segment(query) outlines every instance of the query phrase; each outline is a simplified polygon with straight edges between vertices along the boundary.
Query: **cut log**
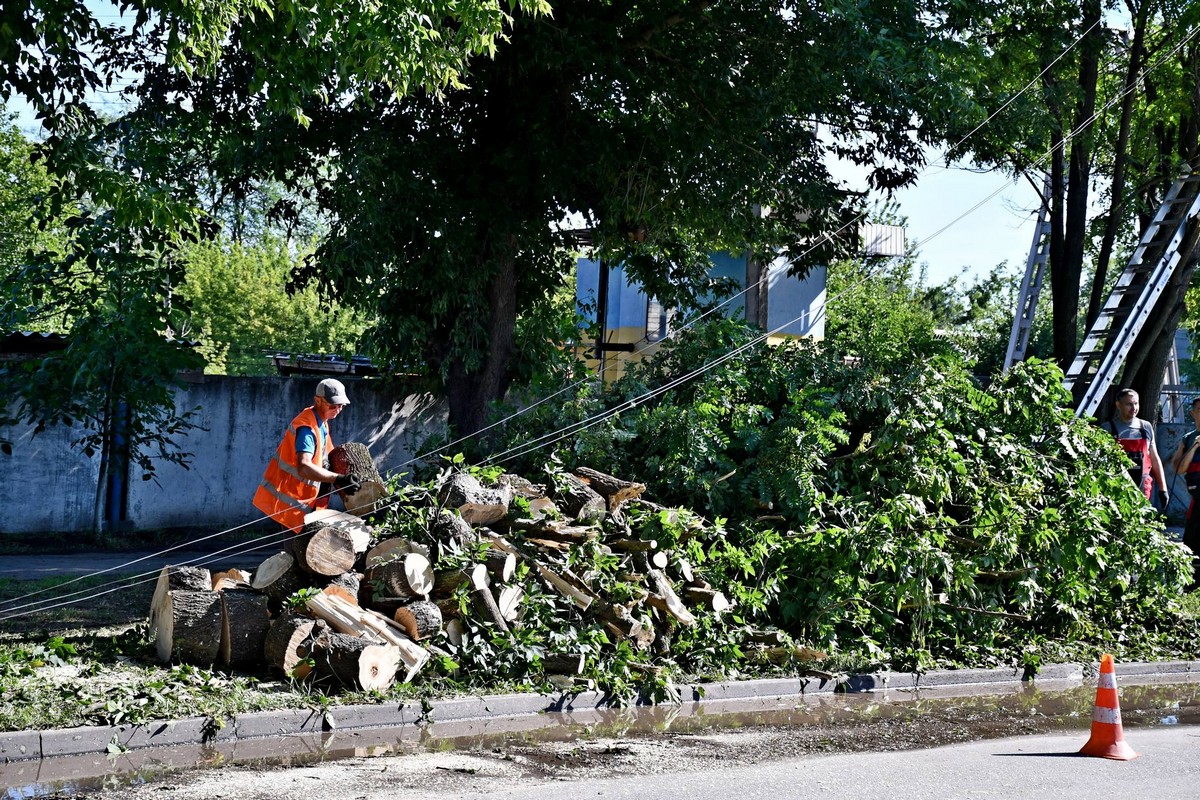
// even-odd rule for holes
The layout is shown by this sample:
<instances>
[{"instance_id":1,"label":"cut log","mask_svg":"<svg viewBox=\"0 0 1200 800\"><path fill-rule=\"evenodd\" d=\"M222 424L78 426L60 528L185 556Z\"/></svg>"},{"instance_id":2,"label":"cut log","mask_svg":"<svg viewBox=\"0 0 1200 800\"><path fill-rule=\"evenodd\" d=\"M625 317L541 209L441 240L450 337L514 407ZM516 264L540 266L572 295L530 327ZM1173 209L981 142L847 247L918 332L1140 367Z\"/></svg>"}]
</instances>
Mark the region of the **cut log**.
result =
<instances>
[{"instance_id":1,"label":"cut log","mask_svg":"<svg viewBox=\"0 0 1200 800\"><path fill-rule=\"evenodd\" d=\"M254 573L251 584L253 588L266 594L270 601L271 611L278 612L294 592L307 586L309 581L299 571L292 556L286 552L281 552L271 556L262 562Z\"/></svg>"},{"instance_id":2,"label":"cut log","mask_svg":"<svg viewBox=\"0 0 1200 800\"><path fill-rule=\"evenodd\" d=\"M454 618L447 621L445 625L445 633L448 642L457 648L462 646L464 639L464 624L461 619Z\"/></svg>"},{"instance_id":3,"label":"cut log","mask_svg":"<svg viewBox=\"0 0 1200 800\"><path fill-rule=\"evenodd\" d=\"M541 484L536 484L521 476L509 473L498 476L497 484L510 487L515 497L519 496L532 501L538 499L546 497L546 487Z\"/></svg>"},{"instance_id":4,"label":"cut log","mask_svg":"<svg viewBox=\"0 0 1200 800\"><path fill-rule=\"evenodd\" d=\"M722 592L707 588L701 588L689 585L682 590L682 598L689 606L701 608L710 612L720 613L730 608L731 604Z\"/></svg>"},{"instance_id":5,"label":"cut log","mask_svg":"<svg viewBox=\"0 0 1200 800\"><path fill-rule=\"evenodd\" d=\"M525 537L525 541L529 544L543 550L563 553L570 552L572 545L567 542L556 541L538 538Z\"/></svg>"},{"instance_id":6,"label":"cut log","mask_svg":"<svg viewBox=\"0 0 1200 800\"><path fill-rule=\"evenodd\" d=\"M251 577L249 573L239 569L230 569L212 575L212 584L211 588L216 591L222 591L228 589L248 588L250 585Z\"/></svg>"},{"instance_id":7,"label":"cut log","mask_svg":"<svg viewBox=\"0 0 1200 800\"><path fill-rule=\"evenodd\" d=\"M349 604L354 606L358 606L358 597L356 593L352 593L345 587L335 584L329 584L321 590L323 594L337 597Z\"/></svg>"},{"instance_id":8,"label":"cut log","mask_svg":"<svg viewBox=\"0 0 1200 800\"><path fill-rule=\"evenodd\" d=\"M388 494L387 486L383 482L371 480L360 481L358 491L352 493L344 490L338 491L347 512L361 517L369 515L384 509Z\"/></svg>"},{"instance_id":9,"label":"cut log","mask_svg":"<svg viewBox=\"0 0 1200 800\"><path fill-rule=\"evenodd\" d=\"M412 541L402 537L392 537L380 541L367 550L364 561L365 568L369 570L385 561L413 552ZM422 554L428 556L428 552Z\"/></svg>"},{"instance_id":10,"label":"cut log","mask_svg":"<svg viewBox=\"0 0 1200 800\"><path fill-rule=\"evenodd\" d=\"M362 689L383 691L393 686L401 660L400 651L396 646L332 631L326 630L312 642L312 656L316 669L320 674L330 676L343 685Z\"/></svg>"},{"instance_id":11,"label":"cut log","mask_svg":"<svg viewBox=\"0 0 1200 800\"><path fill-rule=\"evenodd\" d=\"M361 555L365 553L370 540L370 529L363 526L358 518L344 515L340 518L326 516L318 517L319 511L306 516L306 525L301 533L289 541L287 549L303 571L322 577L332 577L352 570Z\"/></svg>"},{"instance_id":12,"label":"cut log","mask_svg":"<svg viewBox=\"0 0 1200 800\"><path fill-rule=\"evenodd\" d=\"M408 553L380 563L368 570L368 580L377 581L393 596L404 598L427 597L434 585L434 574L428 558L418 553Z\"/></svg>"},{"instance_id":13,"label":"cut log","mask_svg":"<svg viewBox=\"0 0 1200 800\"><path fill-rule=\"evenodd\" d=\"M409 669L404 681L409 681L428 660L429 653L411 641L400 626L391 619L368 609L363 609L350 604L333 595L319 594L306 601L309 612L324 620L336 631L392 645L398 649L401 659Z\"/></svg>"},{"instance_id":14,"label":"cut log","mask_svg":"<svg viewBox=\"0 0 1200 800\"><path fill-rule=\"evenodd\" d=\"M651 539L612 539L604 543L613 550L619 552L651 552L657 550L658 546L657 540Z\"/></svg>"},{"instance_id":15,"label":"cut log","mask_svg":"<svg viewBox=\"0 0 1200 800\"><path fill-rule=\"evenodd\" d=\"M523 531L527 538L535 538L577 544L585 543L596 540L601 532L593 526L578 526L559 520L537 520L525 518L521 518L512 522L511 529Z\"/></svg>"},{"instance_id":16,"label":"cut log","mask_svg":"<svg viewBox=\"0 0 1200 800\"><path fill-rule=\"evenodd\" d=\"M570 474L555 475L556 491L553 498L565 515L585 524L600 522L604 517L608 507L604 498L579 478Z\"/></svg>"},{"instance_id":17,"label":"cut log","mask_svg":"<svg viewBox=\"0 0 1200 800\"><path fill-rule=\"evenodd\" d=\"M657 595L664 600L664 610L684 625L691 626L696 624L696 618L687 608L674 590L670 582L660 570L653 569L648 572L650 583Z\"/></svg>"},{"instance_id":18,"label":"cut log","mask_svg":"<svg viewBox=\"0 0 1200 800\"><path fill-rule=\"evenodd\" d=\"M489 621L497 628L505 633L509 632L507 621L501 612L489 587L489 581L486 571L472 570L471 592L472 600L479 614Z\"/></svg>"},{"instance_id":19,"label":"cut log","mask_svg":"<svg viewBox=\"0 0 1200 800\"><path fill-rule=\"evenodd\" d=\"M561 513L555 504L550 498L544 497L540 497L529 500L529 514L531 519L535 520L552 519L560 517Z\"/></svg>"},{"instance_id":20,"label":"cut log","mask_svg":"<svg viewBox=\"0 0 1200 800\"><path fill-rule=\"evenodd\" d=\"M363 578L362 573L352 572L347 572L331 578L326 585L326 587L339 587L347 592L356 599L354 601L357 605Z\"/></svg>"},{"instance_id":21,"label":"cut log","mask_svg":"<svg viewBox=\"0 0 1200 800\"><path fill-rule=\"evenodd\" d=\"M270 626L270 617L268 611L268 597L247 587L242 589L228 589L220 592L223 605L223 619L219 653L221 665L227 668L255 666L262 662L266 634Z\"/></svg>"},{"instance_id":22,"label":"cut log","mask_svg":"<svg viewBox=\"0 0 1200 800\"><path fill-rule=\"evenodd\" d=\"M782 631L774 630L761 630L747 629L743 635L743 640L749 643L771 645L782 645L786 643L788 637Z\"/></svg>"},{"instance_id":23,"label":"cut log","mask_svg":"<svg viewBox=\"0 0 1200 800\"><path fill-rule=\"evenodd\" d=\"M430 520L429 534L436 542L449 542L462 548L478 539L471 525L459 515L450 511L442 509Z\"/></svg>"},{"instance_id":24,"label":"cut log","mask_svg":"<svg viewBox=\"0 0 1200 800\"><path fill-rule=\"evenodd\" d=\"M374 537L374 529L358 516L345 512L329 508L322 508L304 516L304 531L311 532L324 527L337 527L350 533L354 540L356 553L365 553Z\"/></svg>"},{"instance_id":25,"label":"cut log","mask_svg":"<svg viewBox=\"0 0 1200 800\"><path fill-rule=\"evenodd\" d=\"M484 487L478 479L469 473L459 472L452 475L443 485L438 496L444 504L456 510L465 522L473 526L490 525L504 519L508 513L508 508L513 498L513 490L510 485L500 484L496 487Z\"/></svg>"},{"instance_id":26,"label":"cut log","mask_svg":"<svg viewBox=\"0 0 1200 800\"><path fill-rule=\"evenodd\" d=\"M514 576L516 569L517 561L515 555L491 548L486 555L484 563L491 578L498 583L508 583Z\"/></svg>"},{"instance_id":27,"label":"cut log","mask_svg":"<svg viewBox=\"0 0 1200 800\"><path fill-rule=\"evenodd\" d=\"M677 576L686 583L692 583L695 578L694 571L689 561L680 557L675 564Z\"/></svg>"},{"instance_id":28,"label":"cut log","mask_svg":"<svg viewBox=\"0 0 1200 800\"><path fill-rule=\"evenodd\" d=\"M311 672L312 666L306 661L310 655L311 640L327 627L325 622L290 612L287 612L273 619L264 640L263 652L268 665L280 671L286 676L302 680Z\"/></svg>"},{"instance_id":29,"label":"cut log","mask_svg":"<svg viewBox=\"0 0 1200 800\"><path fill-rule=\"evenodd\" d=\"M444 598L452 596L459 588L465 585L474 585L481 581L486 585L491 579L485 564L473 564L463 569L443 570L435 573L434 584L430 591L431 596L438 598Z\"/></svg>"},{"instance_id":30,"label":"cut log","mask_svg":"<svg viewBox=\"0 0 1200 800\"><path fill-rule=\"evenodd\" d=\"M159 659L164 663L185 663L208 667L215 663L219 653L222 635L222 613L221 592L206 590L180 590L168 591L157 618L156 635L156 648Z\"/></svg>"},{"instance_id":31,"label":"cut log","mask_svg":"<svg viewBox=\"0 0 1200 800\"><path fill-rule=\"evenodd\" d=\"M497 598L497 606L503 618L508 622L515 622L520 615L520 607L523 603L525 596L525 590L518 585L506 585L500 591Z\"/></svg>"},{"instance_id":32,"label":"cut log","mask_svg":"<svg viewBox=\"0 0 1200 800\"><path fill-rule=\"evenodd\" d=\"M607 474L585 467L581 467L575 470L575 474L581 478L594 490L606 499L608 512L614 511L627 500L639 497L643 494L646 488L645 484L623 480Z\"/></svg>"},{"instance_id":33,"label":"cut log","mask_svg":"<svg viewBox=\"0 0 1200 800\"><path fill-rule=\"evenodd\" d=\"M441 630L443 622L442 614L438 605L429 601L417 600L396 610L393 617L394 621L399 624L413 641L418 642L433 637Z\"/></svg>"},{"instance_id":34,"label":"cut log","mask_svg":"<svg viewBox=\"0 0 1200 800\"><path fill-rule=\"evenodd\" d=\"M341 474L348 474L358 482L360 487L356 493L339 492L348 513L361 516L373 513L387 493L385 482L380 474L366 445L356 442L349 442L335 448L330 452L329 459L330 469Z\"/></svg>"},{"instance_id":35,"label":"cut log","mask_svg":"<svg viewBox=\"0 0 1200 800\"><path fill-rule=\"evenodd\" d=\"M458 599L453 597L439 598L433 601L438 607L447 625L449 620L456 619L461 616L462 611Z\"/></svg>"},{"instance_id":36,"label":"cut log","mask_svg":"<svg viewBox=\"0 0 1200 800\"><path fill-rule=\"evenodd\" d=\"M208 569L200 567L166 565L160 571L151 603L149 615L149 624L152 629L156 629L159 617L167 601L168 592L177 590L202 591L214 589L212 578Z\"/></svg>"}]
</instances>

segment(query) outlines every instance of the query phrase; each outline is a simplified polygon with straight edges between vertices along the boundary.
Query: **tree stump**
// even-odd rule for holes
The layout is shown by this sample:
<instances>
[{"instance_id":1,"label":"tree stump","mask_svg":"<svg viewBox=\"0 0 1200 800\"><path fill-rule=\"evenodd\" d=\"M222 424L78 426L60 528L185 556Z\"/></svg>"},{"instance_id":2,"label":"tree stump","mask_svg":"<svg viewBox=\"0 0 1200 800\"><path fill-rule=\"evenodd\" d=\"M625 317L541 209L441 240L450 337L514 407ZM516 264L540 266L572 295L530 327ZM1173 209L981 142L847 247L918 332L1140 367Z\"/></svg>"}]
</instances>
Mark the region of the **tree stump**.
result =
<instances>
[{"instance_id":1,"label":"tree stump","mask_svg":"<svg viewBox=\"0 0 1200 800\"><path fill-rule=\"evenodd\" d=\"M222 638L223 612L220 592L208 590L180 590L168 591L157 616L156 635L156 648L159 659L164 663L174 662L210 666L216 662Z\"/></svg>"},{"instance_id":2,"label":"tree stump","mask_svg":"<svg viewBox=\"0 0 1200 800\"><path fill-rule=\"evenodd\" d=\"M287 676L302 680L311 672L312 668L306 659L310 656L311 640L327 628L326 622L290 612L286 612L272 621L264 640L263 651L267 664Z\"/></svg>"},{"instance_id":3,"label":"tree stump","mask_svg":"<svg viewBox=\"0 0 1200 800\"><path fill-rule=\"evenodd\" d=\"M368 573L368 580L379 581L392 596L404 598L426 597L434 586L434 574L428 558L416 553L408 553L371 568Z\"/></svg>"},{"instance_id":4,"label":"tree stump","mask_svg":"<svg viewBox=\"0 0 1200 800\"><path fill-rule=\"evenodd\" d=\"M364 690L386 690L394 683L401 660L399 650L395 645L378 643L327 629L313 640L311 651L316 670L321 674L333 678L344 686L360 688Z\"/></svg>"},{"instance_id":5,"label":"tree stump","mask_svg":"<svg viewBox=\"0 0 1200 800\"><path fill-rule=\"evenodd\" d=\"M319 577L333 577L351 570L354 566L358 556L354 538L350 532L335 526L325 526L310 532L306 531L288 541L287 549L299 567L306 572Z\"/></svg>"},{"instance_id":6,"label":"tree stump","mask_svg":"<svg viewBox=\"0 0 1200 800\"><path fill-rule=\"evenodd\" d=\"M254 573L251 584L253 588L267 595L271 612L278 612L294 592L309 585L307 579L296 566L294 558L288 552L281 552L271 556L262 562Z\"/></svg>"},{"instance_id":7,"label":"tree stump","mask_svg":"<svg viewBox=\"0 0 1200 800\"><path fill-rule=\"evenodd\" d=\"M477 478L468 473L460 472L451 476L442 487L438 496L448 507L456 509L464 521L473 526L493 524L505 518L513 496L513 488L506 484L501 484L497 487L484 487Z\"/></svg>"},{"instance_id":8,"label":"tree stump","mask_svg":"<svg viewBox=\"0 0 1200 800\"><path fill-rule=\"evenodd\" d=\"M160 572L152 598L149 616L150 628L157 628L159 616L167 600L168 592L178 590L201 591L214 589L212 578L208 569L200 567L166 565Z\"/></svg>"},{"instance_id":9,"label":"tree stump","mask_svg":"<svg viewBox=\"0 0 1200 800\"><path fill-rule=\"evenodd\" d=\"M435 635L441 630L443 621L441 610L438 605L426 600L417 600L399 608L395 612L393 618L405 631L412 640L419 642Z\"/></svg>"},{"instance_id":10,"label":"tree stump","mask_svg":"<svg viewBox=\"0 0 1200 800\"><path fill-rule=\"evenodd\" d=\"M223 606L223 618L219 652L221 665L228 668L252 666L261 663L266 632L270 626L267 597L251 589L227 589L220 593Z\"/></svg>"}]
</instances>

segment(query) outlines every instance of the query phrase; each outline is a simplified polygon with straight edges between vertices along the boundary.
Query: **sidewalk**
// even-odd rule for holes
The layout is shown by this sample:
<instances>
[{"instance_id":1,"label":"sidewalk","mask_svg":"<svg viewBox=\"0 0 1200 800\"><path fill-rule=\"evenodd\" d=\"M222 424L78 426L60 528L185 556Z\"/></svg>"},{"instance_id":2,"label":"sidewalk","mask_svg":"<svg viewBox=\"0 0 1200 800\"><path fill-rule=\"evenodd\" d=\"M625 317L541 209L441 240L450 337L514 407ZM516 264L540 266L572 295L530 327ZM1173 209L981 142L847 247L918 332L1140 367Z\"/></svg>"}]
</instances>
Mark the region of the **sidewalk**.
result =
<instances>
[{"instance_id":1,"label":"sidewalk","mask_svg":"<svg viewBox=\"0 0 1200 800\"><path fill-rule=\"evenodd\" d=\"M215 547L207 549L181 546L154 551L148 550L124 552L89 552L62 554L16 554L0 556L0 579L34 580L56 576L71 577L120 574L125 575L156 573L167 565L203 566L215 571L233 568L252 569L278 548L276 544L259 550L244 552L238 546L221 548Z\"/></svg>"}]
</instances>

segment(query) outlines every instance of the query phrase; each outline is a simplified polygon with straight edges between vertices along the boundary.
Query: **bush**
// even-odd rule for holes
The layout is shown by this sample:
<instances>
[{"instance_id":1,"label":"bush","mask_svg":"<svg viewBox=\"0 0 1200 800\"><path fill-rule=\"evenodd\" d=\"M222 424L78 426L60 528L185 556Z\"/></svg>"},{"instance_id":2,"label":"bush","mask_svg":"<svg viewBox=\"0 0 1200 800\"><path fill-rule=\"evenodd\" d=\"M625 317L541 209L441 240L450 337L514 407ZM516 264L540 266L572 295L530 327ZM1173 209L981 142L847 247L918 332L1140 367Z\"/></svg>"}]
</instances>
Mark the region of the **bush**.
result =
<instances>
[{"instance_id":1,"label":"bush","mask_svg":"<svg viewBox=\"0 0 1200 800\"><path fill-rule=\"evenodd\" d=\"M963 358L948 350L902 364L844 358L819 343L800 342L784 346L748 348L705 373L624 410L558 445L554 457L568 466L585 465L644 482L655 500L726 520L719 536L691 544L710 581L738 600L738 618L748 624L777 623L797 639L871 665L919 669L937 665L1025 664L1070 657L1091 658L1099 648L1140 656L1191 652L1197 625L1178 620L1179 598L1191 572L1187 553L1164 537L1161 522L1125 475L1126 459L1111 437L1073 415L1056 366L1031 360L981 390ZM733 351L753 334L735 323L721 322L665 346L663 353L604 394L579 401L592 412L617 408Z\"/></svg>"}]
</instances>

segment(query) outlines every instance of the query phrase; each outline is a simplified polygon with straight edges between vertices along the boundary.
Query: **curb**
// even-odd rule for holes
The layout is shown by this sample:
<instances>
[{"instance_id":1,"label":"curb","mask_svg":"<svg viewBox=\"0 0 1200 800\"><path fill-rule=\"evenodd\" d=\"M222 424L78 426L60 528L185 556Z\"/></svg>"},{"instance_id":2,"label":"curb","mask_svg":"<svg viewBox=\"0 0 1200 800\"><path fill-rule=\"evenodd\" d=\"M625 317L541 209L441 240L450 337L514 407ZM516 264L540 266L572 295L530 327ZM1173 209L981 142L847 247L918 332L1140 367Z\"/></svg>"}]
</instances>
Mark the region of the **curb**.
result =
<instances>
[{"instance_id":1,"label":"curb","mask_svg":"<svg viewBox=\"0 0 1200 800\"><path fill-rule=\"evenodd\" d=\"M506 694L438 700L424 706L418 703L336 706L324 712L294 709L246 713L218 725L206 716L134 725L103 726L0 733L0 764L65 756L104 755L112 745L118 752L148 748L219 744L342 731L428 726L432 724L532 717L548 713L579 714L609 709L614 705L604 693L591 691L574 694ZM857 694L892 691L919 691L939 689L1019 688L1032 683L1062 681L1082 682L1086 676L1083 667L1074 663L1044 666L1032 682L1023 680L1023 672L1014 668L949 670L927 673L882 672L849 676L839 680L806 677L708 683L680 686L681 704L704 704L728 701L765 701L840 693ZM1117 664L1117 676L1200 676L1200 660Z\"/></svg>"}]
</instances>

